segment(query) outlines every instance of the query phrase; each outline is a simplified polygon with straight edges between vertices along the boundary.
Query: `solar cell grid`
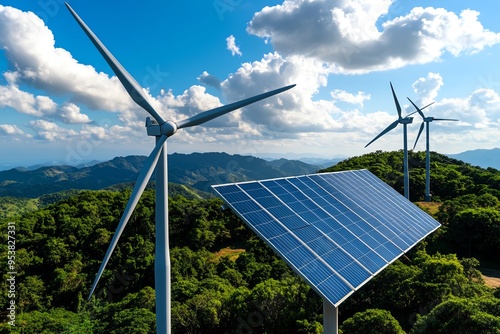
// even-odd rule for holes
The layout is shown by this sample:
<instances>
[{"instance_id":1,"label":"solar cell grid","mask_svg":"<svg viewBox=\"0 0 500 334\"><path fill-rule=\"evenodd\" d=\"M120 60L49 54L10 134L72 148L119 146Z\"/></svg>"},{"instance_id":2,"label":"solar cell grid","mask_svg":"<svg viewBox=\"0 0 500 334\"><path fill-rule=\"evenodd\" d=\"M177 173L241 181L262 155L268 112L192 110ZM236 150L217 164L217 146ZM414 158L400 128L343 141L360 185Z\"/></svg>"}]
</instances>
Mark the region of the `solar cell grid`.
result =
<instances>
[{"instance_id":1,"label":"solar cell grid","mask_svg":"<svg viewBox=\"0 0 500 334\"><path fill-rule=\"evenodd\" d=\"M215 190L232 210L237 214L287 262L297 274L307 281L317 293L336 306L375 275L426 236L439 227L439 223L375 176L366 170L316 174L295 177L213 186Z\"/></svg>"},{"instance_id":2,"label":"solar cell grid","mask_svg":"<svg viewBox=\"0 0 500 334\"><path fill-rule=\"evenodd\" d=\"M380 220L375 218L374 215L378 215L384 218L387 225L391 223L391 218L385 215L386 211L379 208L377 209L377 205L380 201L374 201L365 191L361 190L367 187L361 187L357 179L352 179L351 175L346 174L344 180L332 174L321 176L321 178L333 188L337 189L340 186L335 186L334 181L343 186L342 188L346 200L343 202L356 211L356 216L362 219L373 229L377 231L371 233L373 238L379 238L379 234L384 236L389 241L394 244L399 248L404 250L408 248L409 244L398 237L399 233L393 231L388 227L380 222ZM353 212L344 214L348 217L350 221L354 221L355 217ZM346 184L345 179L352 180L356 187L350 187ZM362 195L358 197L354 190L356 190ZM354 202L350 197L355 197L358 202ZM388 248L392 248L392 246L388 246Z\"/></svg>"},{"instance_id":3,"label":"solar cell grid","mask_svg":"<svg viewBox=\"0 0 500 334\"><path fill-rule=\"evenodd\" d=\"M326 254L339 247L338 244L334 243L331 239L324 235L314 240L310 241L309 246L320 256L322 256Z\"/></svg>"},{"instance_id":4,"label":"solar cell grid","mask_svg":"<svg viewBox=\"0 0 500 334\"><path fill-rule=\"evenodd\" d=\"M311 282L315 287L325 280L334 275L335 275L329 267L324 265L321 259L316 259L301 267L300 269L304 274ZM349 285L348 281L345 283Z\"/></svg>"}]
</instances>

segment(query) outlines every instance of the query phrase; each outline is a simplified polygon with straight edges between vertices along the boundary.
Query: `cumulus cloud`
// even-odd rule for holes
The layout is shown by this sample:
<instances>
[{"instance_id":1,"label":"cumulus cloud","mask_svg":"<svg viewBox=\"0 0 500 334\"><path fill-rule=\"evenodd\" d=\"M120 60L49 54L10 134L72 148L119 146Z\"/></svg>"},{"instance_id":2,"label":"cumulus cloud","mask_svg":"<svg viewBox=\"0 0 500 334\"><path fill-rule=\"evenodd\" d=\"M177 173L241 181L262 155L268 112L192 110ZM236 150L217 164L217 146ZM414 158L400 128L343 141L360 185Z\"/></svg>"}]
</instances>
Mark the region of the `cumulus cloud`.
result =
<instances>
[{"instance_id":1,"label":"cumulus cloud","mask_svg":"<svg viewBox=\"0 0 500 334\"><path fill-rule=\"evenodd\" d=\"M185 144L189 147L197 143L224 143L228 145L253 145L282 147L301 143L325 151L331 146L362 147L395 119L394 110L366 112L357 110L371 99L371 95L360 91L346 91L327 87L329 80L336 80L338 73L360 73L397 68L402 66L439 60L445 52L455 56L477 52L500 41L499 35L485 29L479 22L476 12L467 10L458 15L443 9L414 8L410 13L388 19L391 0L362 1L358 0L286 0L282 5L267 7L256 13L248 27L248 32L270 41L275 50L254 61L245 62L222 81L205 71L197 78L201 85L194 85L177 95L171 90L162 90L158 96L149 96L154 107L168 119L182 120L198 113L293 83L298 85L293 89L226 115L199 127L185 129L183 135L172 138L171 142ZM0 6L0 45L5 51L11 71L4 73L7 84L0 87L0 107L8 107L33 118L28 130L38 140L57 141L85 138L123 143L144 140L144 114L128 96L116 77L97 72L94 67L81 64L66 50L55 47L54 36L41 20L31 13L24 13L13 8ZM481 128L484 135L500 125L500 99L496 91L484 89L474 91L466 98L439 99L439 92L445 81L439 73L430 73L414 82L413 88L420 101L437 101L429 110L431 116L461 119L460 123L435 125L445 131L449 128L461 133L462 138L472 138L474 129ZM118 112L109 126L92 120L82 111L89 108ZM33 86L66 100L59 105L49 97L25 92L20 87ZM0 134L15 136L28 136L22 127L0 124ZM242 55L232 34L227 40L227 48L235 55ZM400 143L400 132L394 131L382 140ZM220 97L209 94L206 87L219 88ZM339 101L350 105L341 109L335 104Z\"/></svg>"},{"instance_id":2,"label":"cumulus cloud","mask_svg":"<svg viewBox=\"0 0 500 334\"><path fill-rule=\"evenodd\" d=\"M60 116L63 122L67 124L82 124L91 122L90 118L86 115L81 113L80 108L76 105L72 103L69 103L62 106L60 112L61 110Z\"/></svg>"},{"instance_id":3,"label":"cumulus cloud","mask_svg":"<svg viewBox=\"0 0 500 334\"><path fill-rule=\"evenodd\" d=\"M21 113L37 117L42 117L46 119L59 120L69 124L80 124L87 123L91 121L87 115L81 113L79 107L72 103L64 104L60 109L58 106L50 97L41 95L37 96L21 90L11 79L15 77L11 72L7 72L5 76L9 84L5 86L0 86L0 107L9 107Z\"/></svg>"},{"instance_id":4,"label":"cumulus cloud","mask_svg":"<svg viewBox=\"0 0 500 334\"><path fill-rule=\"evenodd\" d=\"M213 87L219 89L220 89L221 81L216 77L210 74L206 71L204 71L201 75L197 77L198 81L203 84L207 86Z\"/></svg>"},{"instance_id":5,"label":"cumulus cloud","mask_svg":"<svg viewBox=\"0 0 500 334\"><path fill-rule=\"evenodd\" d=\"M357 92L356 95L350 93L343 90L336 89L331 92L331 96L336 100L352 104L363 106L365 100L370 100L371 96L370 95L360 91Z\"/></svg>"},{"instance_id":6,"label":"cumulus cloud","mask_svg":"<svg viewBox=\"0 0 500 334\"><path fill-rule=\"evenodd\" d=\"M291 0L272 7L266 7L254 15L247 28L247 32L269 40L275 49L283 55L298 55L314 58L335 67L336 71L343 73L361 73L398 68L411 64L421 64L439 60L446 51L455 56L479 52L486 47L500 42L500 34L485 29L478 20L478 11L464 10L459 15L441 8L413 8L409 14L383 22L381 32L377 27L378 20L387 13L392 2L391 0L376 0L372 1L356 0L336 0L332 1L322 0L311 1L307 0Z\"/></svg>"},{"instance_id":7,"label":"cumulus cloud","mask_svg":"<svg viewBox=\"0 0 500 334\"><path fill-rule=\"evenodd\" d=\"M9 107L14 109L21 113L33 116L44 116L54 114L57 108L57 104L48 97L46 96L34 96L33 94L22 91L15 83L10 82L7 86L0 86L0 107ZM6 75L6 78L13 77L11 72L10 75Z\"/></svg>"},{"instance_id":8,"label":"cumulus cloud","mask_svg":"<svg viewBox=\"0 0 500 334\"><path fill-rule=\"evenodd\" d=\"M413 83L412 87L414 91L418 96L420 101L423 103L429 103L434 101L437 96L440 89L443 85L443 79L439 73L434 73L430 72L425 78L420 78Z\"/></svg>"},{"instance_id":9,"label":"cumulus cloud","mask_svg":"<svg viewBox=\"0 0 500 334\"><path fill-rule=\"evenodd\" d=\"M134 104L116 77L110 78L106 73L99 73L91 66L82 64L75 60L69 52L61 48L56 48L53 34L39 17L31 12L23 12L12 7L0 6L0 45L5 51L6 56L15 73L10 76L17 82L25 83L54 94L64 95L69 94L74 101L87 104L90 108L113 111L136 108Z\"/></svg>"},{"instance_id":10,"label":"cumulus cloud","mask_svg":"<svg viewBox=\"0 0 500 334\"><path fill-rule=\"evenodd\" d=\"M222 91L228 100L234 101L294 83L298 84L295 88L260 102L245 107L245 112L241 114L242 120L256 124L265 134L275 135L279 132L283 135L293 135L300 131L307 132L327 131L339 127L338 123L327 113L332 107L331 101L313 101L311 96L327 83L328 69L323 67L321 63L314 60L301 57L290 57L286 59L277 53L271 53L265 55L261 60L250 63L245 63L234 73L222 82Z\"/></svg>"},{"instance_id":11,"label":"cumulus cloud","mask_svg":"<svg viewBox=\"0 0 500 334\"><path fill-rule=\"evenodd\" d=\"M234 57L236 55L242 56L242 53L239 48L236 44L235 37L232 35L226 38L227 51L228 49Z\"/></svg>"},{"instance_id":12,"label":"cumulus cloud","mask_svg":"<svg viewBox=\"0 0 500 334\"><path fill-rule=\"evenodd\" d=\"M0 135L13 136L30 136L26 134L20 129L15 125L5 124L0 124Z\"/></svg>"},{"instance_id":13,"label":"cumulus cloud","mask_svg":"<svg viewBox=\"0 0 500 334\"><path fill-rule=\"evenodd\" d=\"M440 74L431 72L425 77L418 78L413 84L412 87L418 96L418 100L421 105L431 102L435 102L429 109L429 111L425 111L426 116L433 116L439 118L458 119L460 123L433 123L433 127L436 126L444 128L452 126L453 130L461 132L473 129L481 129L494 128L500 126L500 97L497 92L491 89L483 88L477 89L468 96L461 98L448 98L438 99L439 89L444 85L444 81Z\"/></svg>"},{"instance_id":14,"label":"cumulus cloud","mask_svg":"<svg viewBox=\"0 0 500 334\"><path fill-rule=\"evenodd\" d=\"M36 120L30 122L30 127L38 134L34 137L37 139L44 140L52 142L58 140L65 140L71 137L77 136L78 134L77 132L71 129L62 128L55 123L43 120Z\"/></svg>"}]
</instances>

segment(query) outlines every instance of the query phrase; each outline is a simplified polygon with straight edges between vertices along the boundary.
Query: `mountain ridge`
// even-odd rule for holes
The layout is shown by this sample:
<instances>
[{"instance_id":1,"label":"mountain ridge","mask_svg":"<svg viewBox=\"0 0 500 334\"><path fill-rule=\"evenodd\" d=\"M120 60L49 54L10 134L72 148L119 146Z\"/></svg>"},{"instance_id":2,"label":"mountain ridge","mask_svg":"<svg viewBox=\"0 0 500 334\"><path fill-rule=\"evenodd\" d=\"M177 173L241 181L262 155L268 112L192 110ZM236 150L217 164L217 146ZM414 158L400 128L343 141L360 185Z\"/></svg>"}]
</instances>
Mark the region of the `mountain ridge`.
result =
<instances>
[{"instance_id":1,"label":"mountain ridge","mask_svg":"<svg viewBox=\"0 0 500 334\"><path fill-rule=\"evenodd\" d=\"M32 198L47 194L73 189L82 189L97 190L113 186L117 184L135 182L139 172L145 164L146 156L131 155L124 157L117 157L91 166L77 167L64 165L46 166L37 169L23 168L14 168L0 172L0 196L26 197ZM234 155L218 152L211 153L193 153L189 154L173 153L168 156L168 164L169 182L187 185L205 192L211 192L211 184L227 183L251 180L281 177L317 172L321 167L299 161L283 159L280 163L274 163L252 156Z\"/></svg>"},{"instance_id":2,"label":"mountain ridge","mask_svg":"<svg viewBox=\"0 0 500 334\"><path fill-rule=\"evenodd\" d=\"M500 148L494 148L492 149L478 149L465 151L457 154L447 154L449 157L469 163L472 165L478 166L484 168L494 168L500 170Z\"/></svg>"}]
</instances>

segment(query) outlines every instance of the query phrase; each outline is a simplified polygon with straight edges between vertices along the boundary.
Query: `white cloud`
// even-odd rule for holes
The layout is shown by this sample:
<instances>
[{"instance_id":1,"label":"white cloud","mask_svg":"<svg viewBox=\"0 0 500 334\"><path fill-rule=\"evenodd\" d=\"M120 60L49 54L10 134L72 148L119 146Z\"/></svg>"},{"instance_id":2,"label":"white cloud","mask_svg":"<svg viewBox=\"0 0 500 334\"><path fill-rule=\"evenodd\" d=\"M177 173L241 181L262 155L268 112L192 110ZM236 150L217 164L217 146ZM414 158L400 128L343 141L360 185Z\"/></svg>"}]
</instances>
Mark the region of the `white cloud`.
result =
<instances>
[{"instance_id":1,"label":"white cloud","mask_svg":"<svg viewBox=\"0 0 500 334\"><path fill-rule=\"evenodd\" d=\"M334 107L332 101L313 101L312 97L320 87L326 85L329 70L313 59L306 59L302 57L290 57L286 59L275 53L271 53L264 56L261 60L250 63L245 63L234 73L222 82L222 91L229 102L231 102L285 86L294 83L298 83L295 88L246 107L241 116L242 121L254 123L262 134L268 136L275 136L279 133L283 136L296 136L300 132L308 132L329 131L340 126L338 122L329 114ZM245 95L240 94L245 91Z\"/></svg>"},{"instance_id":2,"label":"white cloud","mask_svg":"<svg viewBox=\"0 0 500 334\"><path fill-rule=\"evenodd\" d=\"M72 103L67 103L61 107L60 114L60 116L63 122L67 124L82 124L91 122L90 118L86 115L80 112L80 108L76 105Z\"/></svg>"},{"instance_id":3,"label":"white cloud","mask_svg":"<svg viewBox=\"0 0 500 334\"><path fill-rule=\"evenodd\" d=\"M497 92L490 89L481 88L473 92L469 97L461 99L460 98L444 99L435 104L432 108L433 116L443 118L452 118L459 119L462 124L469 125L462 130L470 130L471 128L482 129L491 128L498 129L500 122L500 97Z\"/></svg>"},{"instance_id":4,"label":"white cloud","mask_svg":"<svg viewBox=\"0 0 500 334\"><path fill-rule=\"evenodd\" d=\"M7 86L0 86L0 107L10 107L24 114L35 116L45 116L53 114L56 110L56 103L46 96L35 96L32 94L20 90L18 86L10 82Z\"/></svg>"},{"instance_id":5,"label":"white cloud","mask_svg":"<svg viewBox=\"0 0 500 334\"><path fill-rule=\"evenodd\" d=\"M28 84L54 94L69 95L76 102L84 103L90 107L96 109L114 111L137 108L116 77L110 78L106 73L99 73L91 66L82 64L75 60L69 52L61 48L56 48L53 34L39 17L31 12L23 12L17 9L0 5L0 45L4 50L10 64L15 70L15 74L11 74L11 80Z\"/></svg>"},{"instance_id":6,"label":"white cloud","mask_svg":"<svg viewBox=\"0 0 500 334\"><path fill-rule=\"evenodd\" d=\"M422 103L422 104L427 103L433 102L437 96L440 89L443 85L443 79L439 73L434 73L430 72L425 78L421 77L412 84L413 91L418 95L419 99Z\"/></svg>"},{"instance_id":7,"label":"white cloud","mask_svg":"<svg viewBox=\"0 0 500 334\"><path fill-rule=\"evenodd\" d=\"M62 140L66 140L71 137L77 136L78 134L77 132L71 129L66 129L59 126L55 123L43 120L36 120L30 122L30 127L38 134L34 137L41 140L51 141Z\"/></svg>"},{"instance_id":8,"label":"white cloud","mask_svg":"<svg viewBox=\"0 0 500 334\"><path fill-rule=\"evenodd\" d=\"M463 10L459 16L442 8L413 8L409 14L382 23L382 31L377 30L377 23L381 16L387 13L392 0L376 0L372 1L356 0L347 1L343 0L326 1L290 0L280 5L266 7L254 15L246 30L250 33L270 40L274 48L283 55L300 55L317 59L334 67L339 73L361 73L398 68L411 64L421 64L439 60L443 53L448 52L455 56L479 52L486 47L500 42L500 34L485 29L478 20L478 13L471 10Z\"/></svg>"},{"instance_id":9,"label":"white cloud","mask_svg":"<svg viewBox=\"0 0 500 334\"><path fill-rule=\"evenodd\" d=\"M60 108L49 96L34 96L33 94L20 90L18 86L9 80L13 77L11 72L7 72L5 76L10 83L5 86L0 86L0 107L9 107L21 113L32 116L55 120L60 120L68 124L78 124L87 123L91 121L87 115L81 113L79 107L72 103L65 104Z\"/></svg>"},{"instance_id":10,"label":"white cloud","mask_svg":"<svg viewBox=\"0 0 500 334\"><path fill-rule=\"evenodd\" d=\"M232 56L237 55L242 56L242 53L239 48L236 44L235 37L232 35L230 35L230 36L226 38L227 48L227 50L231 51Z\"/></svg>"},{"instance_id":11,"label":"white cloud","mask_svg":"<svg viewBox=\"0 0 500 334\"><path fill-rule=\"evenodd\" d=\"M370 100L371 96L370 95L360 91L358 91L356 95L350 93L343 90L336 89L331 92L331 96L336 100L352 104L363 106L365 100Z\"/></svg>"},{"instance_id":12,"label":"white cloud","mask_svg":"<svg viewBox=\"0 0 500 334\"><path fill-rule=\"evenodd\" d=\"M159 96L158 100L162 105L170 110L169 114L175 113L176 115L174 119L178 121L183 118L186 118L194 115L200 112L212 109L221 106L221 104L218 98L210 94L206 93L206 87L195 85L187 89L181 95L175 96L172 91L164 92L163 95Z\"/></svg>"},{"instance_id":13,"label":"white cloud","mask_svg":"<svg viewBox=\"0 0 500 334\"><path fill-rule=\"evenodd\" d=\"M210 74L206 71L204 71L201 75L197 77L198 81L203 84L209 86L219 89L220 89L220 87L221 81L216 77Z\"/></svg>"},{"instance_id":14,"label":"white cloud","mask_svg":"<svg viewBox=\"0 0 500 334\"><path fill-rule=\"evenodd\" d=\"M20 129L15 125L5 124L0 124L0 137L1 135L14 136L30 136L26 134Z\"/></svg>"},{"instance_id":15,"label":"white cloud","mask_svg":"<svg viewBox=\"0 0 500 334\"><path fill-rule=\"evenodd\" d=\"M171 90L161 90L160 95L149 99L155 108L170 119L181 120L200 112L294 83L298 85L293 89L226 115L201 126L183 130L182 136L176 136L168 141L187 147L200 143L214 143L213 149L243 152L252 146L256 151L273 148L280 152L290 145L323 152L341 148L348 150L362 147L395 119L393 104L389 111L363 112L357 109L367 104L372 95L359 91L349 92L328 87L329 80L338 80L337 73L361 73L438 60L446 52L455 55L477 52L499 41L498 34L485 30L477 19L477 12L465 11L458 15L442 9L416 8L409 13L389 18L390 0L363 1L359 0L303 1L286 0L282 5L265 8L255 15L248 27L249 32L269 40L277 51L263 55L261 59L244 63L223 81L205 71L197 78L201 84L220 89L221 98L211 95L204 86L194 85L177 95ZM35 134L34 138L47 141L77 141L82 138L122 145L145 143L144 113L128 96L116 77L97 72L93 67L79 63L68 51L55 47L53 34L35 15L0 5L0 46L4 49L12 71L3 74L8 83L0 88L0 107L9 107L32 117L28 131ZM493 132L500 126L500 99L496 91L484 89L475 91L465 98L438 99L444 81L439 73L430 73L414 82L413 88L420 102L433 100L437 103L430 108L428 114L436 117L459 118L462 122L450 124L436 124L436 138L447 142L469 140L487 141L494 137ZM81 111L86 107L117 112L109 126L94 120ZM388 143L396 149L401 147L401 133L398 129L377 142L377 148L389 149ZM59 105L47 96L36 96L19 88L32 86L69 99ZM22 126L0 125L0 135L28 137ZM234 36L227 38L228 48L234 55L241 54ZM342 110L335 104L338 100L352 105ZM448 137L439 137L444 133L450 133ZM330 97L324 91L331 91Z\"/></svg>"}]
</instances>

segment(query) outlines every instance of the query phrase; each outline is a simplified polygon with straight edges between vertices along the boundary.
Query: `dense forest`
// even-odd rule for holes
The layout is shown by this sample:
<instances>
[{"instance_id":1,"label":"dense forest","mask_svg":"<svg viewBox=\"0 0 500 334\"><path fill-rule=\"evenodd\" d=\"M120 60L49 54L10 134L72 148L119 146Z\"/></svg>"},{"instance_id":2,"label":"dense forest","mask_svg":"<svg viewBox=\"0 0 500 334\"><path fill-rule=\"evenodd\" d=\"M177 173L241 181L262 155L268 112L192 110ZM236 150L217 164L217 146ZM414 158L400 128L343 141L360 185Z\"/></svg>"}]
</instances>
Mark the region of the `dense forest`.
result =
<instances>
[{"instance_id":1,"label":"dense forest","mask_svg":"<svg viewBox=\"0 0 500 334\"><path fill-rule=\"evenodd\" d=\"M118 190L80 191L37 206L18 211L0 222L0 229L6 237L10 226L15 225L16 251L16 327L9 326L8 309L10 303L7 268L8 246L5 238L0 246L2 260L1 315L0 333L155 333L154 248L154 190L150 189L144 193L111 258L98 287L97 294L87 301L88 292L130 194L130 189L126 187ZM431 186L434 206L422 206L442 222L442 227L384 270L339 306L339 325L342 334L359 333L500 333L500 288L487 287L479 270L484 267L500 269L500 172L494 169L481 169L433 152ZM322 333L322 299L306 284L229 210L221 210L221 199L172 195L169 202L172 269L172 324L174 333ZM394 152L377 152L346 160L324 171L366 168L402 193L402 151ZM425 179L425 154L410 153L411 201L418 202L423 200Z\"/></svg>"}]
</instances>

